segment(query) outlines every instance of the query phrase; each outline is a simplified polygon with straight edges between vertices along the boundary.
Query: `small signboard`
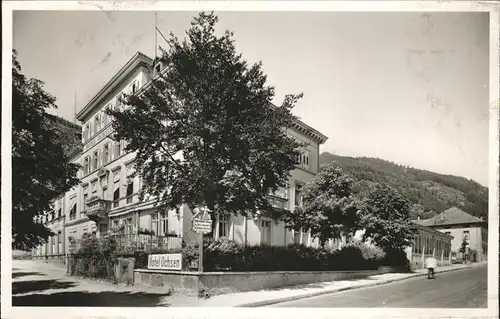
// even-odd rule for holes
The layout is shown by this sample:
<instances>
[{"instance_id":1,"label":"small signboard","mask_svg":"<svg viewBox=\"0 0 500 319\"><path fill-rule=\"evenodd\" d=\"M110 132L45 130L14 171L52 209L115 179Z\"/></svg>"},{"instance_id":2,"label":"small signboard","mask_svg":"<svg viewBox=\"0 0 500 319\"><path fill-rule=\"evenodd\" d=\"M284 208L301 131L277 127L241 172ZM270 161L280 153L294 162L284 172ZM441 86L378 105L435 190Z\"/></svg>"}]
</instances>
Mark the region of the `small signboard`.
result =
<instances>
[{"instance_id":1,"label":"small signboard","mask_svg":"<svg viewBox=\"0 0 500 319\"><path fill-rule=\"evenodd\" d=\"M194 209L194 215L192 221L192 227L193 231L199 233L199 241L198 246L199 250L198 263L198 271L203 273L203 238L204 234L212 232L212 221L209 214L210 210L205 206L203 209L197 208Z\"/></svg>"},{"instance_id":2,"label":"small signboard","mask_svg":"<svg viewBox=\"0 0 500 319\"><path fill-rule=\"evenodd\" d=\"M200 210L196 209L192 221L192 227L193 231L202 234L206 234L211 232L212 230L212 221L209 214L208 213L209 210L205 208L203 214L200 213Z\"/></svg>"},{"instance_id":3,"label":"small signboard","mask_svg":"<svg viewBox=\"0 0 500 319\"><path fill-rule=\"evenodd\" d=\"M182 253L176 253L174 254L153 254L148 256L148 269L161 270L182 270Z\"/></svg>"},{"instance_id":4,"label":"small signboard","mask_svg":"<svg viewBox=\"0 0 500 319\"><path fill-rule=\"evenodd\" d=\"M197 219L193 219L193 230L194 232L206 234L211 232L212 230L212 220L208 219L209 220Z\"/></svg>"}]
</instances>

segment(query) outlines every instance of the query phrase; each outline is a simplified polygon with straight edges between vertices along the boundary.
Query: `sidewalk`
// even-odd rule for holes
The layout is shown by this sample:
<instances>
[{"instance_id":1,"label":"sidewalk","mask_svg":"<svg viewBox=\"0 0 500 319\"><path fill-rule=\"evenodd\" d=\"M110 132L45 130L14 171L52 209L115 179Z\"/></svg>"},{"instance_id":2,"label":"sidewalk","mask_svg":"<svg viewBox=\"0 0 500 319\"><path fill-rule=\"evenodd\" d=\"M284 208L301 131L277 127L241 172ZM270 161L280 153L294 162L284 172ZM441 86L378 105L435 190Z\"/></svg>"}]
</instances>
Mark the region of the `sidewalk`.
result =
<instances>
[{"instance_id":1,"label":"sidewalk","mask_svg":"<svg viewBox=\"0 0 500 319\"><path fill-rule=\"evenodd\" d=\"M420 269L413 273L390 273L372 276L363 279L316 283L266 290L219 295L205 300L200 300L198 306L211 307L259 307L282 302L312 297L346 290L376 286L415 277L423 276L427 275L427 269ZM487 263L483 262L466 265L453 265L436 269L436 273L440 273L470 268L480 266Z\"/></svg>"},{"instance_id":2,"label":"sidewalk","mask_svg":"<svg viewBox=\"0 0 500 319\"><path fill-rule=\"evenodd\" d=\"M126 306L150 307L159 306L191 306L199 304L199 298L180 295L173 295L161 288L156 288L118 285L99 280L82 278L74 276L68 276L62 267L39 261L34 262L30 260L14 260L13 265L12 291L13 299L13 305L18 306Z\"/></svg>"},{"instance_id":3,"label":"sidewalk","mask_svg":"<svg viewBox=\"0 0 500 319\"><path fill-rule=\"evenodd\" d=\"M41 260L26 260L23 262L28 263L32 263L34 267L43 269L59 271L63 271L66 272L66 266L63 261L57 260L47 260L49 261ZM18 261L21 262L23 261Z\"/></svg>"}]
</instances>

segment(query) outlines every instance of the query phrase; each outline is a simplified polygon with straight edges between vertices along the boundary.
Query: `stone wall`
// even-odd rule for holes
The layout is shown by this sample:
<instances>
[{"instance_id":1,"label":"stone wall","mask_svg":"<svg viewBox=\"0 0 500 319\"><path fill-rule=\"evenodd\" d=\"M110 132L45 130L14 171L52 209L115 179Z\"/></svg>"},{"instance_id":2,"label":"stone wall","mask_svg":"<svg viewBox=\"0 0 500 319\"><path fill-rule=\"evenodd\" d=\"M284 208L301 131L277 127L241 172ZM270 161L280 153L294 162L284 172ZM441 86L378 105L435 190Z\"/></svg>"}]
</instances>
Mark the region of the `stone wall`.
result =
<instances>
[{"instance_id":1,"label":"stone wall","mask_svg":"<svg viewBox=\"0 0 500 319\"><path fill-rule=\"evenodd\" d=\"M124 284L131 285L134 283L134 273L135 259L133 258L118 258L118 259L115 265L115 277L116 283L120 284Z\"/></svg>"},{"instance_id":2,"label":"stone wall","mask_svg":"<svg viewBox=\"0 0 500 319\"><path fill-rule=\"evenodd\" d=\"M166 291L173 291L193 295L207 294L214 295L238 292L252 291L319 282L354 279L355 278L363 278L381 273L378 271L333 271L325 272L287 271L265 272L208 272L204 273L190 272L161 271L157 270L136 269L134 272L134 285L150 287L164 287Z\"/></svg>"}]
</instances>

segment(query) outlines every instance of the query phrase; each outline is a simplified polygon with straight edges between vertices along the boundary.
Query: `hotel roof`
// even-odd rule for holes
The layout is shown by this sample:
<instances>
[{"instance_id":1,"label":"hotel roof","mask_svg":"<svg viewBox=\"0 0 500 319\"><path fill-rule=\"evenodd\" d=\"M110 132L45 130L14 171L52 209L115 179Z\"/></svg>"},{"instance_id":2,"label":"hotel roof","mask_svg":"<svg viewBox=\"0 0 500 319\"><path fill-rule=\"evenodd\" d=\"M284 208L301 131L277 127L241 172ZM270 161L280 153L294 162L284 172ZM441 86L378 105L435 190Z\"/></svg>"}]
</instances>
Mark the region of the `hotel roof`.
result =
<instances>
[{"instance_id":1,"label":"hotel roof","mask_svg":"<svg viewBox=\"0 0 500 319\"><path fill-rule=\"evenodd\" d=\"M98 92L77 114L76 117L79 121L83 121L100 102L112 93L114 88L128 77L134 71L141 66L145 66L149 68L153 66L153 59L138 51ZM294 128L307 135L317 140L321 144L325 143L328 137L301 121L299 120L294 122ZM148 81L137 93L139 94L145 90L151 85L152 81Z\"/></svg>"},{"instance_id":2,"label":"hotel roof","mask_svg":"<svg viewBox=\"0 0 500 319\"><path fill-rule=\"evenodd\" d=\"M416 221L420 224L428 227L436 226L452 225L463 224L486 223L486 221L471 215L456 207L452 207L429 219Z\"/></svg>"}]
</instances>

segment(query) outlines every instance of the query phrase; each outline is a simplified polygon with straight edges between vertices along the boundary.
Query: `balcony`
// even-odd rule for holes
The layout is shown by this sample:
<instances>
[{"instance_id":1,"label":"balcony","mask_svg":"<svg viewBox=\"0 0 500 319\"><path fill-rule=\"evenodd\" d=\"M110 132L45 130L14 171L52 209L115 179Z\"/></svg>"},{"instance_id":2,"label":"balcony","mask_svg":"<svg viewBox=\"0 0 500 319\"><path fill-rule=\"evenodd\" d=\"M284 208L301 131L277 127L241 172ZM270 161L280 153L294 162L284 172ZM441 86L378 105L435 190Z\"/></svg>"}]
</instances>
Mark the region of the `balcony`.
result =
<instances>
[{"instance_id":1,"label":"balcony","mask_svg":"<svg viewBox=\"0 0 500 319\"><path fill-rule=\"evenodd\" d=\"M97 196L93 196L86 201L86 208L85 213L88 218L93 221L97 223L102 219L107 218L108 213L111 208L111 201L104 200Z\"/></svg>"}]
</instances>

